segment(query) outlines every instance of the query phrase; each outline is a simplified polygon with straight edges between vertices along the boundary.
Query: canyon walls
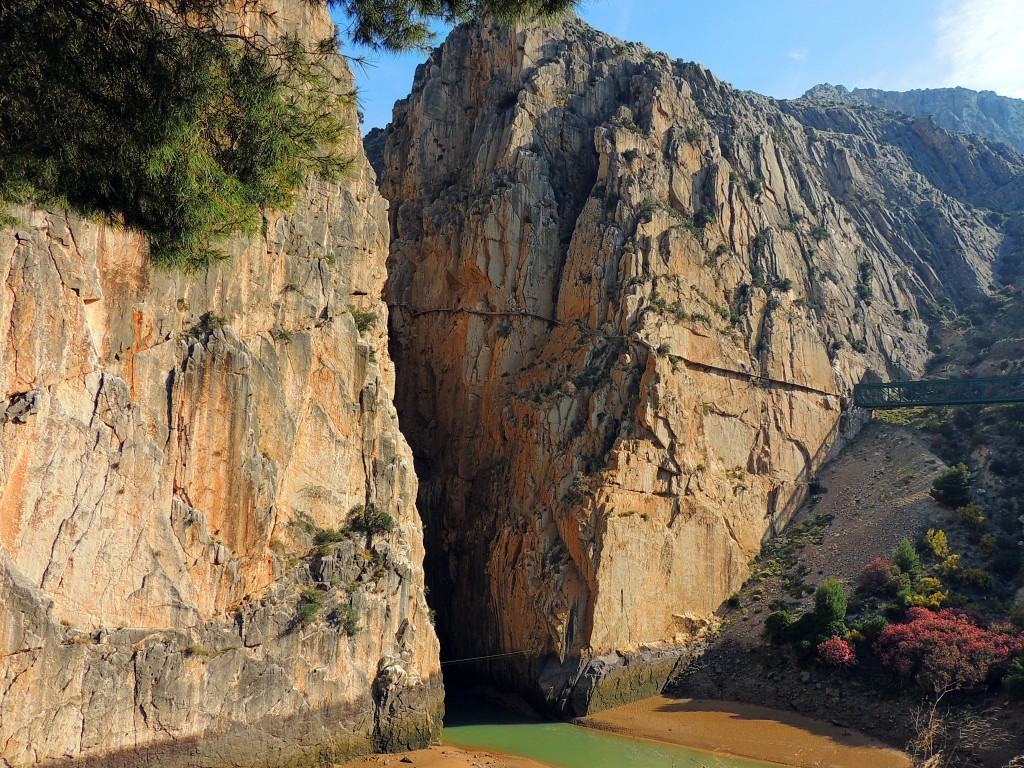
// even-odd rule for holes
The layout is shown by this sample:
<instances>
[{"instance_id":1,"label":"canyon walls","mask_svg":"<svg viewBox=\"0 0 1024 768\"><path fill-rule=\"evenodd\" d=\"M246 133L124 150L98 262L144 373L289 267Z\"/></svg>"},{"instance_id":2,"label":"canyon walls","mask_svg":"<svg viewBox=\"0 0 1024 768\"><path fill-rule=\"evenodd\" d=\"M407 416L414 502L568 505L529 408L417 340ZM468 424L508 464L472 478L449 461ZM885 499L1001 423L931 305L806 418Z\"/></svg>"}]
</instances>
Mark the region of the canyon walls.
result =
<instances>
[{"instance_id":1,"label":"canyon walls","mask_svg":"<svg viewBox=\"0 0 1024 768\"><path fill-rule=\"evenodd\" d=\"M356 158L354 170L337 185L311 181L290 214L266 216L262 235L225 244L226 260L193 275L153 269L142 237L40 206L12 209L17 223L0 235L0 765L298 766L327 764L357 753L420 746L438 737L442 704L437 642L424 598L422 540L413 463L392 403L394 371L387 349L387 310L381 299L388 243L386 209L357 139L355 107L346 153ZM277 26L317 40L333 33L326 11L298 2L275 8Z\"/></svg>"},{"instance_id":2,"label":"canyon walls","mask_svg":"<svg viewBox=\"0 0 1024 768\"><path fill-rule=\"evenodd\" d=\"M787 521L842 430L851 387L866 375L894 377L919 375L928 355L928 325L987 295L1004 240L987 213L1013 204L1023 177L1020 157L910 118L818 102L783 103L728 87L706 70L606 36L573 19L563 24L503 30L487 25L460 26L418 71L411 97L397 104L392 126L368 141L390 209L392 237L388 284L399 413L416 456L427 545L428 581L447 658L502 655L470 667L470 677L517 690L546 711L577 715L654 692L715 625L715 610L742 584L763 541Z\"/></svg>"},{"instance_id":3,"label":"canyon walls","mask_svg":"<svg viewBox=\"0 0 1024 768\"><path fill-rule=\"evenodd\" d=\"M459 27L420 70L411 96L396 106L394 125L370 142L386 203L353 132L347 147L355 168L337 184L311 180L290 214L266 214L260 234L224 244L226 259L192 275L152 268L144 239L103 223L36 206L17 207L0 240L0 766L325 766L355 753L418 746L437 738L443 705L438 641L426 600L426 579L447 658L497 657L454 669L521 694L548 713L580 714L653 693L716 626L715 610L747 579L751 559L808 495L816 471L857 419L848 407L852 385L866 377L919 376L929 355L928 328L985 299L1011 252L1003 224L1024 197L1024 166L1013 150L944 131L933 122L814 98L785 103L730 88L704 69L612 39L574 21L506 30L483 24ZM276 25L316 41L332 32L324 11L288 1L274 8Z\"/></svg>"}]
</instances>

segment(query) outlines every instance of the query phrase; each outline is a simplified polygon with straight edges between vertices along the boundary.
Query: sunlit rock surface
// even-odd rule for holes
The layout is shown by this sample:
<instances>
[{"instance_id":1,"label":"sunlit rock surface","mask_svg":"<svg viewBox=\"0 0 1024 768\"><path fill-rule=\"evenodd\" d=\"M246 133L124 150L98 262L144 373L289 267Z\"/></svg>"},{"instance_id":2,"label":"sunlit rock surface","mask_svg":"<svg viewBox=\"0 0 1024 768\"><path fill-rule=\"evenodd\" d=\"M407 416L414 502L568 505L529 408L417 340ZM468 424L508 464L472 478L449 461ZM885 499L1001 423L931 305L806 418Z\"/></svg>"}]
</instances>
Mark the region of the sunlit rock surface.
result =
<instances>
[{"instance_id":1,"label":"sunlit rock surface","mask_svg":"<svg viewBox=\"0 0 1024 768\"><path fill-rule=\"evenodd\" d=\"M749 575L748 564L766 537L785 523L841 432L851 387L868 372L894 378L922 372L928 323L987 293L1004 240L984 210L1018 204L1023 176L1020 157L910 118L830 104L786 103L732 89L703 68L612 39L576 21L509 31L487 26L460 26L418 71L412 95L398 104L386 136L373 137L392 228L388 289L402 426L416 453L428 554L428 576L446 654L451 658L519 653L477 665L472 674L518 690L549 711L580 714L654 692L715 622L714 611Z\"/></svg>"},{"instance_id":2,"label":"sunlit rock surface","mask_svg":"<svg viewBox=\"0 0 1024 768\"><path fill-rule=\"evenodd\" d=\"M267 218L262 236L229 242L227 260L193 276L151 269L142 238L59 212L26 207L14 211L20 223L0 236L0 765L298 766L328 762L365 751L423 745L439 733L442 694L436 641L423 594L423 547L411 453L398 428L393 402L394 370L387 351L387 310L381 299L388 243L386 207L355 137L345 150L357 158L353 172L337 185L312 184L291 213ZM342 530L358 505L386 512L397 522L393 532L317 545L316 532ZM278 9L278 22L316 39L330 32L330 20L305 4L287 3Z\"/></svg>"}]
</instances>

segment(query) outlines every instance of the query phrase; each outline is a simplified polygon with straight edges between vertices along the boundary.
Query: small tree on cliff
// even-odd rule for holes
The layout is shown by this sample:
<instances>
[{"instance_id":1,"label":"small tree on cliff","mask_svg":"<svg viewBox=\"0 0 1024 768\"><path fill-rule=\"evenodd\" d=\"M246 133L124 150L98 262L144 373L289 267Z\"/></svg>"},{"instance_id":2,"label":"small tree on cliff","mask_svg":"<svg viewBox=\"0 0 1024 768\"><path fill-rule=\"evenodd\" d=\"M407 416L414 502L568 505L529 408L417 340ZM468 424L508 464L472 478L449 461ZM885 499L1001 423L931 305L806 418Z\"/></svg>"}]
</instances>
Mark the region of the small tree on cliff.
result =
<instances>
[{"instance_id":1,"label":"small tree on cliff","mask_svg":"<svg viewBox=\"0 0 1024 768\"><path fill-rule=\"evenodd\" d=\"M422 46L433 39L428 25L434 18L452 23L478 16L489 15L505 23L511 23L530 16L551 17L565 12L576 6L580 0L329 0L329 5L343 9L352 23L348 31L354 41L374 48L399 51Z\"/></svg>"},{"instance_id":2,"label":"small tree on cliff","mask_svg":"<svg viewBox=\"0 0 1024 768\"><path fill-rule=\"evenodd\" d=\"M778 624L784 619L773 614L768 618L775 622L770 631L779 636L783 636L805 651L809 651L833 636L844 637L848 631L845 622L847 607L845 591L841 583L833 577L828 577L820 584L815 593L813 610L806 613L792 623L788 623L788 615L784 625Z\"/></svg>"},{"instance_id":3,"label":"small tree on cliff","mask_svg":"<svg viewBox=\"0 0 1024 768\"><path fill-rule=\"evenodd\" d=\"M280 28L275 13L264 11L256 0L11 0L0 4L0 205L34 200L105 218L147 235L155 263L188 268L200 267L216 256L215 241L236 231L256 231L265 209L284 209L310 172L332 178L349 166L340 152L341 141L352 129L341 106L353 104L354 95L337 65L338 32L325 40L308 40ZM397 50L426 43L431 19L457 20L486 12L508 22L530 13L550 14L573 7L575 0L328 0L349 15L349 37L374 48Z\"/></svg>"},{"instance_id":4,"label":"small tree on cliff","mask_svg":"<svg viewBox=\"0 0 1024 768\"><path fill-rule=\"evenodd\" d=\"M893 553L893 562L903 573L908 575L913 580L921 576L922 570L922 565L920 557L913 545L907 538L903 538Z\"/></svg>"},{"instance_id":5,"label":"small tree on cliff","mask_svg":"<svg viewBox=\"0 0 1024 768\"><path fill-rule=\"evenodd\" d=\"M930 494L940 503L952 509L956 509L966 505L970 502L970 488L971 484L970 471L964 463L959 463L953 467L949 468L939 475L933 482Z\"/></svg>"},{"instance_id":6,"label":"small tree on cliff","mask_svg":"<svg viewBox=\"0 0 1024 768\"><path fill-rule=\"evenodd\" d=\"M814 599L815 605L814 614L819 633L827 638L836 635L843 636L846 632L845 620L847 609L847 602L844 588L837 579L830 577L824 580L816 590Z\"/></svg>"}]
</instances>

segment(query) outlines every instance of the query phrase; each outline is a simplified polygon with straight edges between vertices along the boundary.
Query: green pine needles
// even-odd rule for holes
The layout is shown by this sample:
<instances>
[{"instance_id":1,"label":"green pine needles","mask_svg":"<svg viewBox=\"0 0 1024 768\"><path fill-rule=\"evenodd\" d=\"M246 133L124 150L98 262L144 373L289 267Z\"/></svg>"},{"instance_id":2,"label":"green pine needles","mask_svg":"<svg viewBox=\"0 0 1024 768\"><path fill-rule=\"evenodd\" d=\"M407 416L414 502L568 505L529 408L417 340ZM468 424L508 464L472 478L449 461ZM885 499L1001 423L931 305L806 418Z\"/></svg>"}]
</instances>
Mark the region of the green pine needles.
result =
<instances>
[{"instance_id":1,"label":"green pine needles","mask_svg":"<svg viewBox=\"0 0 1024 768\"><path fill-rule=\"evenodd\" d=\"M309 174L335 179L352 164L338 150L351 125L345 120L355 96L342 73L336 37L312 43L276 29L274 14L261 10L260 0L242 0L241 5L221 0L7 0L0 5L0 206L32 200L109 220L148 236L153 263L193 271L218 258L217 243L235 232L257 232L265 211L286 209ZM487 12L507 22L532 14L547 16L573 8L575 0L326 0L349 14L351 39L378 49L399 50L425 44L430 38L430 19L458 20Z\"/></svg>"},{"instance_id":2,"label":"green pine needles","mask_svg":"<svg viewBox=\"0 0 1024 768\"><path fill-rule=\"evenodd\" d=\"M34 200L109 219L148 236L154 263L193 270L218 257L216 241L235 232L256 232L264 209L284 209L309 173L335 177L349 165L336 150L348 127L339 108L354 97L332 67L333 39L309 51L295 38L284 34L276 40L228 32L216 5L179 2L172 8L130 0L13 0L0 6L0 170L0 204Z\"/></svg>"},{"instance_id":3,"label":"green pine needles","mask_svg":"<svg viewBox=\"0 0 1024 768\"><path fill-rule=\"evenodd\" d=\"M427 45L434 39L429 27L430 20L439 19L447 23L456 23L482 15L489 15L501 22L509 24L531 17L552 18L571 11L580 0L329 0L330 6L342 9L351 21L348 33L355 42L379 50L399 51Z\"/></svg>"}]
</instances>

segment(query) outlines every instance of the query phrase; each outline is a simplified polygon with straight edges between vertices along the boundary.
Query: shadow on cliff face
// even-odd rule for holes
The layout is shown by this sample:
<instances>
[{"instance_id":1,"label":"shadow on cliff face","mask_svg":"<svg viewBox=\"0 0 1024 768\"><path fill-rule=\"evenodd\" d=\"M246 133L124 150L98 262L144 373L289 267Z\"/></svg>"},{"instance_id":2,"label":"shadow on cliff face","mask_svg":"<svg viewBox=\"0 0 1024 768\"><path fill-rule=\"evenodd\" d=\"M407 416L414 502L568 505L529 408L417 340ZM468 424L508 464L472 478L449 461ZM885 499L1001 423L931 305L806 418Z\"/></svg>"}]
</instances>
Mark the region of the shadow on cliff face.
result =
<instances>
[{"instance_id":1,"label":"shadow on cliff face","mask_svg":"<svg viewBox=\"0 0 1024 768\"><path fill-rule=\"evenodd\" d=\"M425 571L449 686L489 684L518 692L539 710L565 715L583 714L655 693L715 624L715 610L744 583L751 558L790 516L841 429L844 397L868 370L889 374L924 370L929 329L947 285L957 286L963 299L984 295L1001 236L979 213L964 214L964 201L946 194L946 170L932 182L896 144L885 143L895 130L909 148L960 147L959 141L918 135L907 122L882 113L777 103L730 89L705 70L613 40L574 21L555 29L460 27L420 70L411 96L398 104L381 154L379 134L372 139L383 194L391 201L387 296L401 426L415 453L426 550ZM994 166L974 180L1018 190L1022 167L972 143Z\"/></svg>"}]
</instances>

